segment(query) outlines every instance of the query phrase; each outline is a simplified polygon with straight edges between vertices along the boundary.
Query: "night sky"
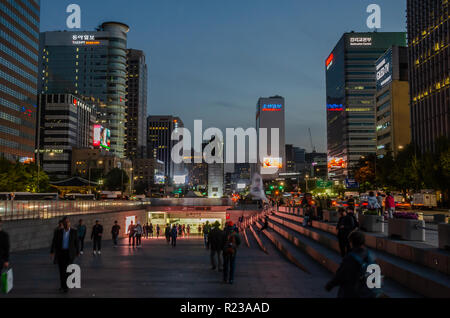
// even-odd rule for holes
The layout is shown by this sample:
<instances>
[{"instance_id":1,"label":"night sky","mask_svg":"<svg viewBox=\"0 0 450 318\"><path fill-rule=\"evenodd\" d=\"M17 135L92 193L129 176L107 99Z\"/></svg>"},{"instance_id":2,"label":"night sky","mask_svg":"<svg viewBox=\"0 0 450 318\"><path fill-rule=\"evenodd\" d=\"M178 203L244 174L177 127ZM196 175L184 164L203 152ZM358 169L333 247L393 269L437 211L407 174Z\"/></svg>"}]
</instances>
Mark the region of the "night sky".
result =
<instances>
[{"instance_id":1,"label":"night sky","mask_svg":"<svg viewBox=\"0 0 450 318\"><path fill-rule=\"evenodd\" d=\"M382 31L406 31L406 0L340 0L317 0L311 1L293 0L62 0L41 0L41 31L66 30L66 8L71 3L80 4L82 11L82 30L92 30L104 21L118 21L128 24L131 28L128 40L128 47L145 51L149 68L149 88L148 111L150 115L180 115L187 128L192 128L194 119L203 119L205 128L254 127L257 100L261 96L283 95L286 99L286 130L287 142L311 150L308 132L310 126L317 151L326 151L325 73L324 61L344 32L355 31L369 31L366 25L367 14L366 9L369 4L377 2L382 8Z\"/></svg>"}]
</instances>

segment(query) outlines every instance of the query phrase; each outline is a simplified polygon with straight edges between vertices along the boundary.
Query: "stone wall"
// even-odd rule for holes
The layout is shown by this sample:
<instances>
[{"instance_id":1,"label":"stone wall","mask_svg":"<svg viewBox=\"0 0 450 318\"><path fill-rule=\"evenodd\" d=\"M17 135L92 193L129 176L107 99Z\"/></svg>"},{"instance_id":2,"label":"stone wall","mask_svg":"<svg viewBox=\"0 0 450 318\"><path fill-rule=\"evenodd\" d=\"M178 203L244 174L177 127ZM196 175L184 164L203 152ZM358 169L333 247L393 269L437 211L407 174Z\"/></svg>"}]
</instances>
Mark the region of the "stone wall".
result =
<instances>
[{"instance_id":1,"label":"stone wall","mask_svg":"<svg viewBox=\"0 0 450 318\"><path fill-rule=\"evenodd\" d=\"M10 236L11 248L11 252L23 251L37 249L46 248L50 249L53 233L60 218L52 218L50 219L22 220L18 221L9 221L4 223L2 227ZM82 219L87 228L86 238L85 242L89 241L93 226L96 220L100 221L104 228L104 240L111 240L111 229L116 219L121 227L120 236L124 237L126 232L126 218L130 216L135 216L137 221L140 221L142 224L147 222L148 214L146 210L137 210L133 211L116 212L81 215L69 215L71 225L74 229L77 225L79 220Z\"/></svg>"}]
</instances>

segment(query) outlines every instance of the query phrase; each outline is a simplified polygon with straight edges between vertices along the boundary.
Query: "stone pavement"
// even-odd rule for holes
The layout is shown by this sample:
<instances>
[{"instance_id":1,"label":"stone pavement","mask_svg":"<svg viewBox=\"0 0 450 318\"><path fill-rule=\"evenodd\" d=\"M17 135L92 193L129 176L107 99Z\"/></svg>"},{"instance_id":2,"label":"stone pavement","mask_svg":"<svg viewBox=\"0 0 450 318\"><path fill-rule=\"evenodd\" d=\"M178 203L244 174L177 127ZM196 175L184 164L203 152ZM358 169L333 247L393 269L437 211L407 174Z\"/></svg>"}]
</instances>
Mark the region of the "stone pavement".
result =
<instances>
[{"instance_id":1,"label":"stone pavement","mask_svg":"<svg viewBox=\"0 0 450 318\"><path fill-rule=\"evenodd\" d=\"M0 295L0 297L22 298L26 297L91 298L95 297L104 298L116 297L123 298L158 298L163 297L200 298L234 298L313 298L336 297L337 289L328 294L323 287L332 276L319 265L304 259L308 266L314 266L311 276L303 272L293 265L274 249L267 255L261 252L255 243L249 249L244 242L237 254L237 266L234 285L223 284L221 273L211 270L208 251L203 247L203 242L200 238L179 239L176 249L172 248L162 239L143 240L143 249L130 249L123 240L120 247L113 249L111 241L103 241L102 256L92 256L91 244L86 244L85 253L78 261L82 270L82 289L72 290L67 294L58 293L59 282L57 266L52 263L48 250L42 250L14 253L11 260L14 272L14 290L8 295Z\"/></svg>"}]
</instances>

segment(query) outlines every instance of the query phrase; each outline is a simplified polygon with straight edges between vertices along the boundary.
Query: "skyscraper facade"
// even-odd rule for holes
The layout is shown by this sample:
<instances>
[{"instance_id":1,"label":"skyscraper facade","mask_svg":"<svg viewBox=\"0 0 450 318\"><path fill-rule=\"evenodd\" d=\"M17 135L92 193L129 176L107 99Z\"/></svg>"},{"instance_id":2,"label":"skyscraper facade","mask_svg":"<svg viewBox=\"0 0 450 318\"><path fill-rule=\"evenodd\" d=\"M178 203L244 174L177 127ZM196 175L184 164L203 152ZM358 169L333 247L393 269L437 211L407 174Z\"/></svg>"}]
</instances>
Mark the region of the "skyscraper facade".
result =
<instances>
[{"instance_id":1,"label":"skyscraper facade","mask_svg":"<svg viewBox=\"0 0 450 318\"><path fill-rule=\"evenodd\" d=\"M168 115L169 116L149 116L147 120L147 145L148 157L160 160L160 161L164 162L165 168L165 174L166 180L172 181L174 175L175 167L171 157L172 148L176 142L171 140L172 132L177 129L183 127L183 123L180 118Z\"/></svg>"},{"instance_id":2,"label":"skyscraper facade","mask_svg":"<svg viewBox=\"0 0 450 318\"><path fill-rule=\"evenodd\" d=\"M128 83L126 105L127 105L126 120L126 138L125 151L126 157L130 159L143 158L147 157L146 149L147 145L147 79L148 73L145 55L143 51L131 49L128 52Z\"/></svg>"},{"instance_id":3,"label":"skyscraper facade","mask_svg":"<svg viewBox=\"0 0 450 318\"><path fill-rule=\"evenodd\" d=\"M18 160L23 162L34 160L35 154L35 134L37 114L37 88L39 45L40 7L40 0L0 0L0 155L10 160Z\"/></svg>"},{"instance_id":4,"label":"skyscraper facade","mask_svg":"<svg viewBox=\"0 0 450 318\"><path fill-rule=\"evenodd\" d=\"M261 130L265 129L267 133L267 150L265 154L260 154L260 144L258 141L258 163L259 167L258 172L262 175L263 179L272 179L277 177L279 172L284 172L286 167L285 140L285 99L279 95L267 98L261 98L258 100L256 114L256 128L258 133L258 137L261 138ZM278 153L272 153L272 147L276 150L276 145L272 143L272 139L278 143ZM272 138L272 133L274 131L278 130L278 139Z\"/></svg>"},{"instance_id":5,"label":"skyscraper facade","mask_svg":"<svg viewBox=\"0 0 450 318\"><path fill-rule=\"evenodd\" d=\"M111 130L111 152L119 157L124 157L125 151L126 96L127 64L127 34L130 28L123 23L115 22L105 22L95 31L45 32L40 35L40 56L38 89L41 94L55 94L70 93L91 101L97 105L97 120L99 124Z\"/></svg>"},{"instance_id":6,"label":"skyscraper facade","mask_svg":"<svg viewBox=\"0 0 450 318\"><path fill-rule=\"evenodd\" d=\"M387 49L394 45L406 46L406 34L401 32L391 33L378 32L372 33L357 33L351 32L343 35L325 62L326 74L327 106L327 130L329 178L342 181L351 175L352 169L361 157L376 153L376 131L375 127L376 113L375 105L376 83L376 75L375 64L379 57L384 54Z\"/></svg>"},{"instance_id":7,"label":"skyscraper facade","mask_svg":"<svg viewBox=\"0 0 450 318\"><path fill-rule=\"evenodd\" d=\"M433 150L437 139L442 136L450 137L450 58L449 35L450 31L449 10L449 5L448 1L428 0L407 0L407 12L409 59L409 82L410 86L412 141L422 152Z\"/></svg>"}]
</instances>

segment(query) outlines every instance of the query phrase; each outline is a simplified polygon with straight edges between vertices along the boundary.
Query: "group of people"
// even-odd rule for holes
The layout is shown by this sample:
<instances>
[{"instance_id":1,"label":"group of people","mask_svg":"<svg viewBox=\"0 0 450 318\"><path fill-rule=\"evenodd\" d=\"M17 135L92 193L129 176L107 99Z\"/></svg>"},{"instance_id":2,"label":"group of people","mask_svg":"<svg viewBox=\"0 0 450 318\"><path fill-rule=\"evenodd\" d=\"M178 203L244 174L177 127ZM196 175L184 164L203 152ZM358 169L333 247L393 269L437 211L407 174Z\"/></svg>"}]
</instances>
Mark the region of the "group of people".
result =
<instances>
[{"instance_id":1,"label":"group of people","mask_svg":"<svg viewBox=\"0 0 450 318\"><path fill-rule=\"evenodd\" d=\"M205 243L206 248L210 250L210 258L212 267L212 271L218 269L219 272L223 272L223 282L226 283L233 284L236 264L236 258L237 250L241 243L238 227L229 220L222 231L220 223L217 220L212 226L205 224L203 231L206 238Z\"/></svg>"},{"instance_id":2,"label":"group of people","mask_svg":"<svg viewBox=\"0 0 450 318\"><path fill-rule=\"evenodd\" d=\"M386 218L392 219L396 208L395 199L390 192L387 192L385 196L378 192L376 196L374 192L370 192L368 198L368 209L371 211L376 211L380 215L385 215ZM384 201L384 206L382 205Z\"/></svg>"}]
</instances>

